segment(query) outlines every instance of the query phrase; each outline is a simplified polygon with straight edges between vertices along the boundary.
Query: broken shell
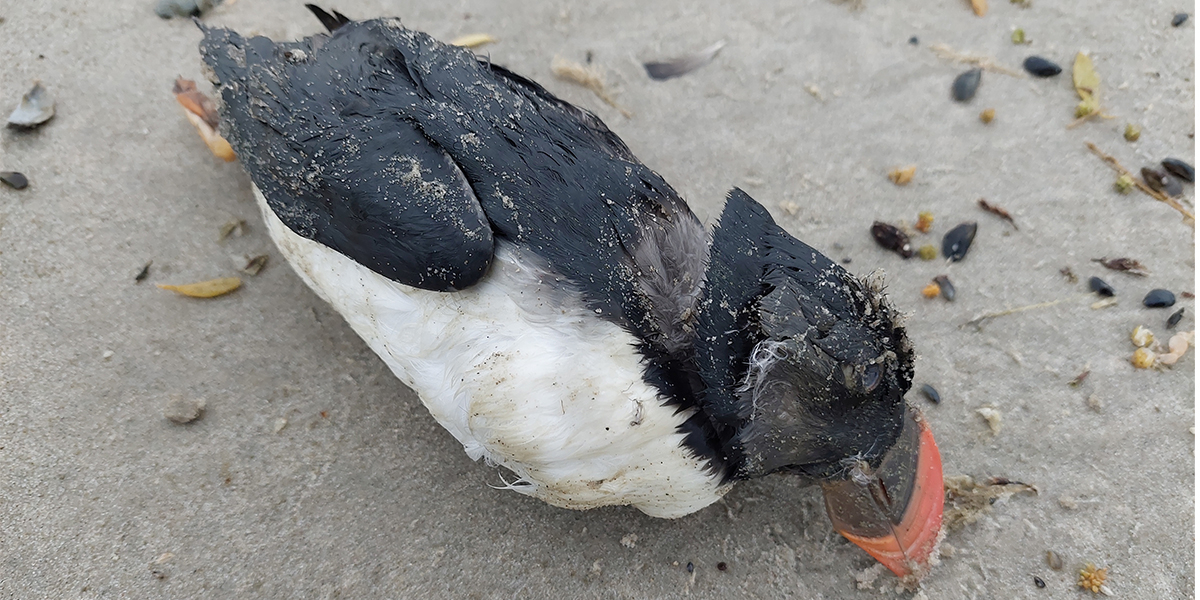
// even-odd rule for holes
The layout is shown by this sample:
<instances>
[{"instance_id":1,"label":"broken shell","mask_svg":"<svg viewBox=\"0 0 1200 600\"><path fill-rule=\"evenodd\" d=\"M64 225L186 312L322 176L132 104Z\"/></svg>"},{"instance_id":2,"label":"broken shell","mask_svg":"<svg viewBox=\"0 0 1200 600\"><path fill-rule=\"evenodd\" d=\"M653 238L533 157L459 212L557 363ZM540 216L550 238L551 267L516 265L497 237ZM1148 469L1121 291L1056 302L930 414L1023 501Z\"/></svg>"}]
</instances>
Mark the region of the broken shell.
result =
<instances>
[{"instance_id":1,"label":"broken shell","mask_svg":"<svg viewBox=\"0 0 1200 600\"><path fill-rule=\"evenodd\" d=\"M972 243L977 231L977 222L967 222L959 225L947 232L943 238L942 253L948 259L955 262L960 261L965 257Z\"/></svg>"},{"instance_id":2,"label":"broken shell","mask_svg":"<svg viewBox=\"0 0 1200 600\"><path fill-rule=\"evenodd\" d=\"M1131 333L1131 340L1135 346L1142 348L1147 347L1154 342L1154 335L1149 329L1141 325L1137 325Z\"/></svg>"},{"instance_id":3,"label":"broken shell","mask_svg":"<svg viewBox=\"0 0 1200 600\"><path fill-rule=\"evenodd\" d=\"M488 44L498 41L489 34L483 33L476 33L474 34L468 34L457 37L450 42L451 45L473 49Z\"/></svg>"},{"instance_id":4,"label":"broken shell","mask_svg":"<svg viewBox=\"0 0 1200 600\"><path fill-rule=\"evenodd\" d=\"M942 297L948 301L954 301L956 294L956 290L947 275L940 275L934 278L934 281L939 287Z\"/></svg>"},{"instance_id":5,"label":"broken shell","mask_svg":"<svg viewBox=\"0 0 1200 600\"><path fill-rule=\"evenodd\" d=\"M899 254L904 258L911 258L913 254L910 241L907 235L897 227L881 222L875 221L871 229L872 236L878 244L886 249L894 251Z\"/></svg>"},{"instance_id":6,"label":"broken shell","mask_svg":"<svg viewBox=\"0 0 1200 600\"><path fill-rule=\"evenodd\" d=\"M16 128L34 128L44 123L55 115L55 103L53 99L40 82L35 82L33 88L23 96L21 102L8 118L8 126Z\"/></svg>"},{"instance_id":7,"label":"broken shell","mask_svg":"<svg viewBox=\"0 0 1200 600\"><path fill-rule=\"evenodd\" d=\"M1168 352L1163 354L1158 354L1157 358L1160 363L1169 366L1173 365L1186 354L1187 351L1194 342L1194 331L1180 332L1172 336L1168 342Z\"/></svg>"},{"instance_id":8,"label":"broken shell","mask_svg":"<svg viewBox=\"0 0 1200 600\"><path fill-rule=\"evenodd\" d=\"M939 393L932 385L926 384L921 385L921 391L926 397L928 399L935 404L940 404L941 400Z\"/></svg>"},{"instance_id":9,"label":"broken shell","mask_svg":"<svg viewBox=\"0 0 1200 600\"><path fill-rule=\"evenodd\" d=\"M1059 74L1063 71L1060 66L1053 62L1038 56L1030 56L1024 61L1023 65L1026 71L1035 76L1041 78L1051 77Z\"/></svg>"},{"instance_id":10,"label":"broken shell","mask_svg":"<svg viewBox=\"0 0 1200 600\"><path fill-rule=\"evenodd\" d=\"M1157 359L1156 354L1147 348L1138 348L1134 353L1131 360L1132 364L1137 368L1146 369L1153 367Z\"/></svg>"},{"instance_id":11,"label":"broken shell","mask_svg":"<svg viewBox=\"0 0 1200 600\"><path fill-rule=\"evenodd\" d=\"M1169 329L1173 329L1179 322L1182 318L1185 312L1185 308L1181 308L1171 315L1168 319L1165 326Z\"/></svg>"},{"instance_id":12,"label":"broken shell","mask_svg":"<svg viewBox=\"0 0 1200 600\"><path fill-rule=\"evenodd\" d=\"M1039 576L1034 576L1033 578L1035 586L1040 589L1046 588L1046 584Z\"/></svg>"},{"instance_id":13,"label":"broken shell","mask_svg":"<svg viewBox=\"0 0 1200 600\"><path fill-rule=\"evenodd\" d=\"M1049 567L1053 570L1058 571L1063 568L1063 562L1061 557L1057 553L1052 550L1047 550L1046 555L1046 561Z\"/></svg>"},{"instance_id":14,"label":"broken shell","mask_svg":"<svg viewBox=\"0 0 1200 600\"><path fill-rule=\"evenodd\" d=\"M981 112L979 116L980 120L985 124L992 122L995 116L995 109L989 108Z\"/></svg>"},{"instance_id":15,"label":"broken shell","mask_svg":"<svg viewBox=\"0 0 1200 600\"><path fill-rule=\"evenodd\" d=\"M957 76L954 81L952 87L953 98L960 102L966 102L973 98L981 81L982 69L976 68L967 71Z\"/></svg>"},{"instance_id":16,"label":"broken shell","mask_svg":"<svg viewBox=\"0 0 1200 600\"><path fill-rule=\"evenodd\" d=\"M652 79L661 81L681 76L700 68L712 61L721 49L725 46L726 42L721 40L695 53L663 61L651 61L643 63L643 67Z\"/></svg>"},{"instance_id":17,"label":"broken shell","mask_svg":"<svg viewBox=\"0 0 1200 600\"><path fill-rule=\"evenodd\" d=\"M902 186L908 184L913 179L916 169L916 165L912 165L902 168L897 168L892 170L888 173L888 177L894 184Z\"/></svg>"},{"instance_id":18,"label":"broken shell","mask_svg":"<svg viewBox=\"0 0 1200 600\"><path fill-rule=\"evenodd\" d=\"M1146 307L1157 308L1169 307L1174 305L1176 300L1175 295L1168 290L1162 289L1153 289L1143 298L1143 303Z\"/></svg>"},{"instance_id":19,"label":"broken shell","mask_svg":"<svg viewBox=\"0 0 1200 600\"><path fill-rule=\"evenodd\" d=\"M1161 163L1164 169L1177 178L1190 183L1194 183L1194 168L1189 164L1182 160L1175 158L1166 158Z\"/></svg>"},{"instance_id":20,"label":"broken shell","mask_svg":"<svg viewBox=\"0 0 1200 600\"><path fill-rule=\"evenodd\" d=\"M1189 16L1187 13L1177 13L1172 19L1170 24L1174 27L1178 27L1185 23L1188 20Z\"/></svg>"},{"instance_id":21,"label":"broken shell","mask_svg":"<svg viewBox=\"0 0 1200 600\"><path fill-rule=\"evenodd\" d=\"M12 188L18 190L25 189L28 185L28 180L26 176L18 172L9 172L0 172L0 181Z\"/></svg>"},{"instance_id":22,"label":"broken shell","mask_svg":"<svg viewBox=\"0 0 1200 600\"><path fill-rule=\"evenodd\" d=\"M1107 297L1111 297L1115 295L1115 289L1106 282L1098 277L1094 277L1089 278L1089 288L1099 296Z\"/></svg>"},{"instance_id":23,"label":"broken shell","mask_svg":"<svg viewBox=\"0 0 1200 600\"><path fill-rule=\"evenodd\" d=\"M1142 177L1148 186L1157 191L1159 191L1171 196L1177 196L1182 194L1182 185L1173 177L1161 170L1150 167L1143 167L1141 170Z\"/></svg>"}]
</instances>

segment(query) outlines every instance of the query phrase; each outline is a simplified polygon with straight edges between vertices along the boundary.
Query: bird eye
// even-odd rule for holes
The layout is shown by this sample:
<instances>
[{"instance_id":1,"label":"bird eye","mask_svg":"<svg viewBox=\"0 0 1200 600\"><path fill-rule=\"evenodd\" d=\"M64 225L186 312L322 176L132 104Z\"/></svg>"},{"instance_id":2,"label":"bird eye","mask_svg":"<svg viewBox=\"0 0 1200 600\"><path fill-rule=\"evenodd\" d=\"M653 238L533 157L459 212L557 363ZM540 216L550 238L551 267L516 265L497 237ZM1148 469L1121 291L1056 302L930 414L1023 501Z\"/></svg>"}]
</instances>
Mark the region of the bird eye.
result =
<instances>
[{"instance_id":1,"label":"bird eye","mask_svg":"<svg viewBox=\"0 0 1200 600\"><path fill-rule=\"evenodd\" d=\"M862 376L862 380L863 388L868 392L872 391L877 387L881 380L882 370L878 364L870 364L865 369Z\"/></svg>"}]
</instances>

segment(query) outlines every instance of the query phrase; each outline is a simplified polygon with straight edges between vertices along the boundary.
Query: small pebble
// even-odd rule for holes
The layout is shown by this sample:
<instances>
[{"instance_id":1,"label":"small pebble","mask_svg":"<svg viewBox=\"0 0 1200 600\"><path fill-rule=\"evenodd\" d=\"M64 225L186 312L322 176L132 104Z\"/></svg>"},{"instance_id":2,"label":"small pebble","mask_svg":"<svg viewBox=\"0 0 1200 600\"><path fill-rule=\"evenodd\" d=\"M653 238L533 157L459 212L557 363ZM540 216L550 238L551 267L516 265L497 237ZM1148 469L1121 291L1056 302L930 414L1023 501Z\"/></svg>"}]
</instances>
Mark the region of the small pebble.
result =
<instances>
[{"instance_id":1,"label":"small pebble","mask_svg":"<svg viewBox=\"0 0 1200 600\"><path fill-rule=\"evenodd\" d=\"M1157 308L1161 308L1173 306L1176 300L1175 295L1168 290L1162 289L1153 289L1143 298L1143 303L1146 307Z\"/></svg>"},{"instance_id":2,"label":"small pebble","mask_svg":"<svg viewBox=\"0 0 1200 600\"><path fill-rule=\"evenodd\" d=\"M1173 329L1179 322L1182 318L1185 312L1185 308L1181 308L1171 315L1168 319L1165 326L1169 329Z\"/></svg>"},{"instance_id":3,"label":"small pebble","mask_svg":"<svg viewBox=\"0 0 1200 600\"><path fill-rule=\"evenodd\" d=\"M956 292L955 288L947 275L939 275L933 279L939 287L941 296L946 300L951 302L955 300Z\"/></svg>"},{"instance_id":4,"label":"small pebble","mask_svg":"<svg viewBox=\"0 0 1200 600\"><path fill-rule=\"evenodd\" d=\"M982 70L978 68L967 71L957 76L953 82L952 89L953 98L960 102L966 102L973 98L979 86L981 79Z\"/></svg>"},{"instance_id":5,"label":"small pebble","mask_svg":"<svg viewBox=\"0 0 1200 600\"><path fill-rule=\"evenodd\" d=\"M114 352L111 350L105 350L102 354L102 358L106 360L110 359L114 356Z\"/></svg>"},{"instance_id":6,"label":"small pebble","mask_svg":"<svg viewBox=\"0 0 1200 600\"><path fill-rule=\"evenodd\" d=\"M1058 571L1063 568L1063 560L1057 553L1052 550L1047 550L1046 555L1046 560L1049 567L1053 570Z\"/></svg>"},{"instance_id":7,"label":"small pebble","mask_svg":"<svg viewBox=\"0 0 1200 600\"><path fill-rule=\"evenodd\" d=\"M695 567L694 566L693 562L689 561L686 566L686 570L689 574L694 572Z\"/></svg>"},{"instance_id":8,"label":"small pebble","mask_svg":"<svg viewBox=\"0 0 1200 600\"><path fill-rule=\"evenodd\" d=\"M1037 588L1042 589L1046 588L1046 584L1039 576L1034 576L1034 583Z\"/></svg>"},{"instance_id":9,"label":"small pebble","mask_svg":"<svg viewBox=\"0 0 1200 600\"><path fill-rule=\"evenodd\" d=\"M908 43L915 46L920 44L919 43L919 39L917 36L913 36L909 38Z\"/></svg>"},{"instance_id":10,"label":"small pebble","mask_svg":"<svg viewBox=\"0 0 1200 600\"><path fill-rule=\"evenodd\" d=\"M1093 276L1089 280L1089 288L1099 296L1107 297L1111 297L1115 295L1115 289L1109 284L1098 277Z\"/></svg>"},{"instance_id":11,"label":"small pebble","mask_svg":"<svg viewBox=\"0 0 1200 600\"><path fill-rule=\"evenodd\" d=\"M981 123L988 124L994 120L995 114L995 109L989 108L981 112L979 116Z\"/></svg>"},{"instance_id":12,"label":"small pebble","mask_svg":"<svg viewBox=\"0 0 1200 600\"><path fill-rule=\"evenodd\" d=\"M17 108L8 116L8 127L22 129L30 129L38 127L53 117L55 113L55 101L41 83L37 81L30 91L25 94Z\"/></svg>"},{"instance_id":13,"label":"small pebble","mask_svg":"<svg viewBox=\"0 0 1200 600\"><path fill-rule=\"evenodd\" d=\"M926 397L928 399L935 404L940 404L941 400L938 392L932 385L926 384L921 385L921 391Z\"/></svg>"},{"instance_id":14,"label":"small pebble","mask_svg":"<svg viewBox=\"0 0 1200 600\"><path fill-rule=\"evenodd\" d=\"M899 254L904 258L911 258L914 253L908 236L898 228L886 223L877 221L873 223L871 230L872 236L879 245L886 249L891 250Z\"/></svg>"},{"instance_id":15,"label":"small pebble","mask_svg":"<svg viewBox=\"0 0 1200 600\"><path fill-rule=\"evenodd\" d=\"M955 262L960 261L965 257L972 243L977 231L977 223L973 222L967 222L959 225L947 232L943 238L942 254L948 259Z\"/></svg>"},{"instance_id":16,"label":"small pebble","mask_svg":"<svg viewBox=\"0 0 1200 600\"><path fill-rule=\"evenodd\" d=\"M6 172L0 172L0 181L12 188L18 190L25 189L28 185L28 180L26 176L18 172Z\"/></svg>"},{"instance_id":17,"label":"small pebble","mask_svg":"<svg viewBox=\"0 0 1200 600\"><path fill-rule=\"evenodd\" d=\"M1178 27L1185 23L1188 20L1189 16L1187 13L1178 13L1172 18L1171 25L1174 27Z\"/></svg>"},{"instance_id":18,"label":"small pebble","mask_svg":"<svg viewBox=\"0 0 1200 600\"><path fill-rule=\"evenodd\" d=\"M728 567L727 563L725 562L718 562L717 565L717 569L720 571L726 571Z\"/></svg>"},{"instance_id":19,"label":"small pebble","mask_svg":"<svg viewBox=\"0 0 1200 600\"><path fill-rule=\"evenodd\" d=\"M273 429L274 433L280 433L287 425L289 421L285 418L280 417L275 419L273 425Z\"/></svg>"},{"instance_id":20,"label":"small pebble","mask_svg":"<svg viewBox=\"0 0 1200 600\"><path fill-rule=\"evenodd\" d=\"M1041 78L1048 78L1059 74L1063 71L1060 66L1048 60L1038 56L1030 56L1024 61L1023 65L1026 71L1035 76Z\"/></svg>"},{"instance_id":21,"label":"small pebble","mask_svg":"<svg viewBox=\"0 0 1200 600\"><path fill-rule=\"evenodd\" d=\"M164 417L174 423L179 424L185 424L194 421L200 417L205 407L206 402L203 398L197 399L187 399L181 396L174 396L168 403L164 410Z\"/></svg>"},{"instance_id":22,"label":"small pebble","mask_svg":"<svg viewBox=\"0 0 1200 600\"><path fill-rule=\"evenodd\" d=\"M1194 183L1194 168L1189 164L1181 159L1173 158L1167 158L1162 161L1162 165L1164 169L1177 178L1190 183Z\"/></svg>"},{"instance_id":23,"label":"small pebble","mask_svg":"<svg viewBox=\"0 0 1200 600\"><path fill-rule=\"evenodd\" d=\"M160 0L156 3L155 12L160 18L169 19L175 17L199 17L203 13L219 3L219 0Z\"/></svg>"}]
</instances>

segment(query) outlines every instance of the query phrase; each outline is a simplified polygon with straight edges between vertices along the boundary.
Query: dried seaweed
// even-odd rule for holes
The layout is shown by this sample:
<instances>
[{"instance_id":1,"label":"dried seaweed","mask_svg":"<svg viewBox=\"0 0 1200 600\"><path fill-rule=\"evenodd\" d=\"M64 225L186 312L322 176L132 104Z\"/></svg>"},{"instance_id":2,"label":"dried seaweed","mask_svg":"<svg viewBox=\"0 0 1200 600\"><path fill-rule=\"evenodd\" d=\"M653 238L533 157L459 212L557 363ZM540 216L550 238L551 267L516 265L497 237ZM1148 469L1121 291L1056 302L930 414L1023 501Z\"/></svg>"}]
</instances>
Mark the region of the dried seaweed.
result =
<instances>
[{"instance_id":1,"label":"dried seaweed","mask_svg":"<svg viewBox=\"0 0 1200 600\"><path fill-rule=\"evenodd\" d=\"M1139 276L1145 276L1149 275L1148 269L1138 261L1134 259L1124 257L1120 258L1108 259L1106 258L1092 259L1093 262L1096 262L1111 270L1126 272L1132 275Z\"/></svg>"},{"instance_id":2,"label":"dried seaweed","mask_svg":"<svg viewBox=\"0 0 1200 600\"><path fill-rule=\"evenodd\" d=\"M1015 230L1020 230L1010 213L1001 207L991 204L984 198L980 198L978 201L978 205L984 210L1000 217L1008 222L1013 226Z\"/></svg>"}]
</instances>

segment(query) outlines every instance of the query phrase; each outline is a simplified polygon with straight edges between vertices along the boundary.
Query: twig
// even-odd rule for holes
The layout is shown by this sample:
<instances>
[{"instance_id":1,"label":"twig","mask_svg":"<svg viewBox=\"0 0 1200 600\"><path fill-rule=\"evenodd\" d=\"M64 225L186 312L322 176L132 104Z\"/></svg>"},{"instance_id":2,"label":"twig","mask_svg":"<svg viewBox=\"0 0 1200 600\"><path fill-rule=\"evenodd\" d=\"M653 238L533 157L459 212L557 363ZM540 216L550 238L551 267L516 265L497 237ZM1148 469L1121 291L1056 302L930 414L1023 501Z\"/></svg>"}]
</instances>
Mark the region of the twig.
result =
<instances>
[{"instance_id":1,"label":"twig","mask_svg":"<svg viewBox=\"0 0 1200 600\"><path fill-rule=\"evenodd\" d=\"M935 44L931 48L939 58L973 65L985 70L993 71L1018 78L1026 78L1025 74L1019 71L1012 70L997 64L989 57L976 55L962 54L957 52L945 44Z\"/></svg>"},{"instance_id":2,"label":"twig","mask_svg":"<svg viewBox=\"0 0 1200 600\"><path fill-rule=\"evenodd\" d=\"M1100 111L1095 111L1078 118L1073 121L1066 126L1067 129L1072 129L1095 117L1099 117L1105 119L1112 119L1117 117Z\"/></svg>"},{"instance_id":3,"label":"twig","mask_svg":"<svg viewBox=\"0 0 1200 600\"><path fill-rule=\"evenodd\" d=\"M1151 188L1125 168L1113 157L1103 152L1094 143L1086 142L1087 147L1113 169L1123 175L1129 176L1139 190L1161 202L1166 203L1184 216L1184 222L1195 229L1195 215L1176 201L1163 193Z\"/></svg>"},{"instance_id":4,"label":"twig","mask_svg":"<svg viewBox=\"0 0 1200 600\"><path fill-rule=\"evenodd\" d=\"M985 320L1013 314L1030 310L1051 307L1076 298L1074 297L1069 297L1051 301L1023 306L1015 308L982 314L960 325L960 328L972 325L979 327ZM1086 294L1083 296L1088 296L1091 294Z\"/></svg>"}]
</instances>

